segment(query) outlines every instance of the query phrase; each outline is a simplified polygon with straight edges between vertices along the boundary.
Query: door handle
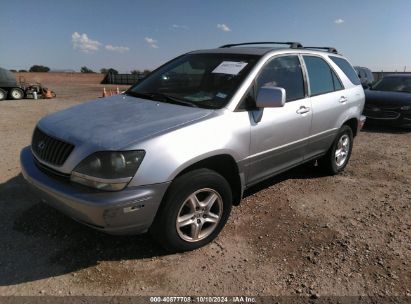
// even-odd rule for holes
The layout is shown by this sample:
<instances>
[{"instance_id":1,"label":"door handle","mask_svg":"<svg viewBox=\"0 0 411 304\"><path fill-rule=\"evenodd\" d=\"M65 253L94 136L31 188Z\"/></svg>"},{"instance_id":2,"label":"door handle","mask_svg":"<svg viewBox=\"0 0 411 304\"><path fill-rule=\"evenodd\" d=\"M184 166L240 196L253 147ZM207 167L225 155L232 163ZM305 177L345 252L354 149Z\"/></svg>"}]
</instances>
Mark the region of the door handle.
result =
<instances>
[{"instance_id":1,"label":"door handle","mask_svg":"<svg viewBox=\"0 0 411 304\"><path fill-rule=\"evenodd\" d=\"M308 107L302 106L298 109L297 109L296 113L301 115L309 112L310 110L310 108Z\"/></svg>"},{"instance_id":2,"label":"door handle","mask_svg":"<svg viewBox=\"0 0 411 304\"><path fill-rule=\"evenodd\" d=\"M340 103L346 103L348 100L348 98L344 96L341 96L339 100Z\"/></svg>"}]
</instances>

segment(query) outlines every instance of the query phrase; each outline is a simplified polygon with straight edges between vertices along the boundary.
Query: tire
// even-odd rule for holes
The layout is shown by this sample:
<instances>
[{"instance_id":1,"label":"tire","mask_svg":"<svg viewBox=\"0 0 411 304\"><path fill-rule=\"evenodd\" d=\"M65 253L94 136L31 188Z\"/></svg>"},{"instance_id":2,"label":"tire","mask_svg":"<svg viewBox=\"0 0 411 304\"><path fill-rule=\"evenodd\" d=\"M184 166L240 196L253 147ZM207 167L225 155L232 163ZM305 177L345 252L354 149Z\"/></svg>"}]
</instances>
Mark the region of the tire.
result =
<instances>
[{"instance_id":1,"label":"tire","mask_svg":"<svg viewBox=\"0 0 411 304\"><path fill-rule=\"evenodd\" d=\"M150 229L151 234L161 246L173 252L177 252L193 250L201 247L211 242L219 233L226 223L230 214L232 206L232 191L226 179L216 172L208 169L199 169L187 173L175 179L171 185L158 211L155 219ZM210 203L207 206L207 199Z\"/></svg>"},{"instance_id":2,"label":"tire","mask_svg":"<svg viewBox=\"0 0 411 304\"><path fill-rule=\"evenodd\" d=\"M3 100L5 100L7 96L7 92L5 90L1 89L0 90L0 101Z\"/></svg>"},{"instance_id":3,"label":"tire","mask_svg":"<svg viewBox=\"0 0 411 304\"><path fill-rule=\"evenodd\" d=\"M23 98L24 98L24 93L22 89L18 88L13 88L9 91L9 95L11 99L15 100L19 100Z\"/></svg>"},{"instance_id":4,"label":"tire","mask_svg":"<svg viewBox=\"0 0 411 304\"><path fill-rule=\"evenodd\" d=\"M350 158L352 152L353 142L353 133L351 128L347 125L343 125L340 129L332 145L326 155L322 158L321 158L319 163L321 167L327 174L331 175L335 175L343 171L347 165Z\"/></svg>"}]
</instances>

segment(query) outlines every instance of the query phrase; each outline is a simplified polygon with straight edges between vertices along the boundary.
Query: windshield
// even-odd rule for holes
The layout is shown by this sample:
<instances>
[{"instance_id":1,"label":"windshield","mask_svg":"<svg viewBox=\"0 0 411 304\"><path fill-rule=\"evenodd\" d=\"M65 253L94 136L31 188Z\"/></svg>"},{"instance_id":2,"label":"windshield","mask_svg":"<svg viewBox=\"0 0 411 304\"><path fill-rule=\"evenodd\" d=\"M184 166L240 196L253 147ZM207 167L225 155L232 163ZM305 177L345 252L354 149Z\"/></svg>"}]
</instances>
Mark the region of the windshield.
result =
<instances>
[{"instance_id":1,"label":"windshield","mask_svg":"<svg viewBox=\"0 0 411 304\"><path fill-rule=\"evenodd\" d=\"M372 88L372 90L384 91L388 91L405 92L411 93L411 77L397 76L392 77L390 76L391 77L386 77L377 82Z\"/></svg>"},{"instance_id":2,"label":"windshield","mask_svg":"<svg viewBox=\"0 0 411 304\"><path fill-rule=\"evenodd\" d=\"M188 106L217 109L226 106L229 101L240 85L260 57L255 55L233 54L219 54L210 53L206 54L188 54L177 58L152 73L145 79L138 83L127 91L126 94L133 96Z\"/></svg>"}]
</instances>

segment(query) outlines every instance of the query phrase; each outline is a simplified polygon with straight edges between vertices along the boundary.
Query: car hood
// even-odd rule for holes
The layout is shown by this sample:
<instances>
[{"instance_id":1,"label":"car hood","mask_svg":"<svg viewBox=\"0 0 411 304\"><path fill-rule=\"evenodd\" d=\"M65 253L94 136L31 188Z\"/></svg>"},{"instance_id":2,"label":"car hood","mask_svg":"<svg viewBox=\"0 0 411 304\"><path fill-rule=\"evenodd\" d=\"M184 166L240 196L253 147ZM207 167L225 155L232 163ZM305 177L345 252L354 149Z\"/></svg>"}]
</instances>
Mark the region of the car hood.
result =
<instances>
[{"instance_id":1,"label":"car hood","mask_svg":"<svg viewBox=\"0 0 411 304\"><path fill-rule=\"evenodd\" d=\"M200 119L205 117L213 112L213 110L189 107L142 99L124 95L117 95L111 97L95 100L54 113L40 120L38 127L45 132L50 135L76 145L80 145L84 144L91 145L95 148L108 150L119 149L126 149L129 145L140 141L155 134L164 132Z\"/></svg>"},{"instance_id":2,"label":"car hood","mask_svg":"<svg viewBox=\"0 0 411 304\"><path fill-rule=\"evenodd\" d=\"M365 90L365 100L366 104L378 105L393 106L411 105L411 93L401 92L376 91L374 90Z\"/></svg>"}]
</instances>

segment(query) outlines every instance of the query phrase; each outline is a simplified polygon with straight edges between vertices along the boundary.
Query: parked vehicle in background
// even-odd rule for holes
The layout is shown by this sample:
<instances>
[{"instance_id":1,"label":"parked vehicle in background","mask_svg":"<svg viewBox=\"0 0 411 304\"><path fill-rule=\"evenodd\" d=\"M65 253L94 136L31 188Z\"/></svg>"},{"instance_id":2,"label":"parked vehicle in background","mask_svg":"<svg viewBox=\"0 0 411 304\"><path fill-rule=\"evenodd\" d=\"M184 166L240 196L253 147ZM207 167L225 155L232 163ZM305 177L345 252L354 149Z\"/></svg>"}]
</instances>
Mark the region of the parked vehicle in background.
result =
<instances>
[{"instance_id":1,"label":"parked vehicle in background","mask_svg":"<svg viewBox=\"0 0 411 304\"><path fill-rule=\"evenodd\" d=\"M411 127L411 74L403 74L399 75L388 75L383 78L373 85L370 89L365 91L366 100L363 114L367 117L367 124L386 125L400 127Z\"/></svg>"},{"instance_id":2,"label":"parked vehicle in background","mask_svg":"<svg viewBox=\"0 0 411 304\"><path fill-rule=\"evenodd\" d=\"M25 77L20 76L18 83L16 77L13 72L2 68L0 68L0 101L6 99L19 100L23 98L37 99L41 97L47 99L56 97L56 93L45 87L43 87L39 82L33 83L27 83L24 78Z\"/></svg>"},{"instance_id":3,"label":"parked vehicle in background","mask_svg":"<svg viewBox=\"0 0 411 304\"><path fill-rule=\"evenodd\" d=\"M8 98L16 100L24 98L25 95L23 90L19 85L14 74L8 70L3 68L0 68L0 100L3 100Z\"/></svg>"},{"instance_id":4,"label":"parked vehicle in background","mask_svg":"<svg viewBox=\"0 0 411 304\"><path fill-rule=\"evenodd\" d=\"M214 239L225 225L233 205L239 205L245 189L269 177L306 162L316 160L330 174L336 174L344 170L350 158L354 138L363 123L364 92L356 73L348 61L331 48L305 48L299 43L264 43L226 45L216 49L195 51L178 57L154 71L123 94L89 102L50 115L40 120L33 133L32 144L21 151L22 174L46 202L79 221L94 228L113 234L134 234L150 231L160 244L171 250L190 250L201 247ZM256 44L280 44L288 47L256 47Z\"/></svg>"},{"instance_id":5,"label":"parked vehicle in background","mask_svg":"<svg viewBox=\"0 0 411 304\"><path fill-rule=\"evenodd\" d=\"M366 67L354 66L354 68L356 71L363 87L363 88L367 89L372 85L374 81L374 77L372 71Z\"/></svg>"}]
</instances>

